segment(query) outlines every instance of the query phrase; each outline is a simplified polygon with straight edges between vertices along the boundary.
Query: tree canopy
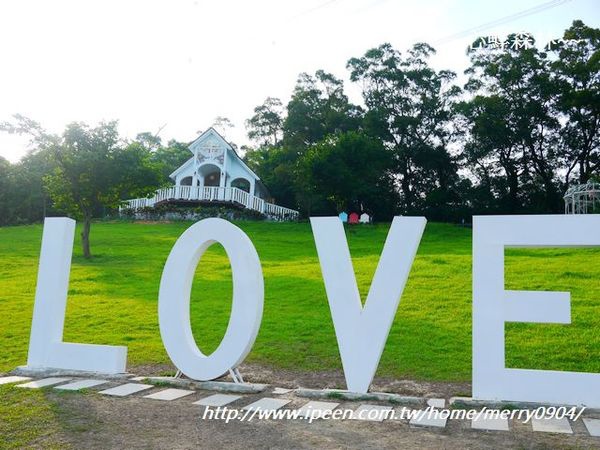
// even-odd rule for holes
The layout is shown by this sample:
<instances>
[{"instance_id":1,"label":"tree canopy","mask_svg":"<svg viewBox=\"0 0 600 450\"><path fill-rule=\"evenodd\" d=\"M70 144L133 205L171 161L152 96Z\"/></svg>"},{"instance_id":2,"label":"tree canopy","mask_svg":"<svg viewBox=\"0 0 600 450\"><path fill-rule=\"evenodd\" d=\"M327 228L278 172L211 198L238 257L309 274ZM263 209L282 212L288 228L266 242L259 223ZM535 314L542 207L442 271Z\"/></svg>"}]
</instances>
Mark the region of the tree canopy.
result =
<instances>
[{"instance_id":1,"label":"tree canopy","mask_svg":"<svg viewBox=\"0 0 600 450\"><path fill-rule=\"evenodd\" d=\"M537 42L525 33L514 33L501 44L484 47L472 45L466 51L470 61L464 85L459 85L454 72L433 68L430 61L436 50L426 43L418 43L407 49L397 49L387 42L348 60L346 75L362 94L352 102L341 77L323 70L300 73L287 102L271 96L254 108L246 122L247 133L254 146L240 148L245 162L257 173L278 204L300 210L303 216L366 211L378 220L389 220L394 214L420 214L433 220L468 221L473 214L562 212L562 196L571 184L600 180L600 31L578 20L550 43ZM130 143L119 138L115 121L93 127L74 122L59 136L49 134L33 120L17 115L12 122L0 123L0 131L30 135L32 150L16 164L0 158L0 225L35 222L54 214L67 214L85 220L88 237L91 219L116 210L122 200L151 194L158 186L170 184L169 174L191 157L186 144L172 140L165 144L158 134L141 132ZM212 124L224 134L233 123L221 115Z\"/></svg>"},{"instance_id":2,"label":"tree canopy","mask_svg":"<svg viewBox=\"0 0 600 450\"><path fill-rule=\"evenodd\" d=\"M160 165L153 161L151 151L139 142L127 144L120 141L116 122L102 123L93 128L81 123L73 123L67 126L63 134L59 136L46 133L39 125L20 117L16 117L17 123L12 126L11 130L30 134L36 145L34 153L30 154L29 158L43 158L49 164L41 177L43 187L52 201L54 208L72 217L83 221L82 240L83 255L87 258L91 256L89 236L92 218L102 214L109 209L117 209L123 199L145 196L153 192L162 183Z\"/></svg>"},{"instance_id":3,"label":"tree canopy","mask_svg":"<svg viewBox=\"0 0 600 450\"><path fill-rule=\"evenodd\" d=\"M276 200L286 206L299 209L305 214L332 214L348 208L367 210L380 217L389 217L390 210L406 214L424 214L433 220L469 220L472 214L498 213L557 212L562 211L562 195L572 182L585 182L598 176L600 169L600 31L576 20L563 36L544 46L525 33L510 34L504 44L485 48L473 44L467 51L470 61L465 86L458 86L454 72L433 69L429 61L435 50L427 43L418 43L402 53L387 42L348 60L349 79L361 87L362 105L352 104L345 92L342 80L322 70L301 74L285 108L274 111L269 105L282 105L279 100L269 99L254 110L254 116L247 122L248 134L258 146L246 153L245 159L271 189ZM386 191L377 193L383 201L375 207L354 202L362 179ZM358 142L366 156L374 151L373 141L386 150L388 157L384 170L378 167L379 158L364 158L362 166L353 164ZM371 168L376 168L385 180L373 181ZM350 166L354 175L347 180Z\"/></svg>"}]
</instances>

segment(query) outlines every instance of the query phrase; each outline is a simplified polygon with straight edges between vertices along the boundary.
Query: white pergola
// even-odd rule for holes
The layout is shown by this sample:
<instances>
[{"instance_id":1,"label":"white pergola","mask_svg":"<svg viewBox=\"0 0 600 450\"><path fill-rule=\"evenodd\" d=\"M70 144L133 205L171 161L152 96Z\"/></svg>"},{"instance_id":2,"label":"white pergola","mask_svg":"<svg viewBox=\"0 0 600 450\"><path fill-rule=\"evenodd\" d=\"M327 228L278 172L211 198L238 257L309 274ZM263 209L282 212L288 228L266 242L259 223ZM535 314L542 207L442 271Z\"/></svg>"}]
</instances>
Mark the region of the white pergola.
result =
<instances>
[{"instance_id":1,"label":"white pergola","mask_svg":"<svg viewBox=\"0 0 600 450\"><path fill-rule=\"evenodd\" d=\"M566 192L564 196L565 208L565 214L579 214L600 213L600 183L588 182L589 183L571 186Z\"/></svg>"}]
</instances>

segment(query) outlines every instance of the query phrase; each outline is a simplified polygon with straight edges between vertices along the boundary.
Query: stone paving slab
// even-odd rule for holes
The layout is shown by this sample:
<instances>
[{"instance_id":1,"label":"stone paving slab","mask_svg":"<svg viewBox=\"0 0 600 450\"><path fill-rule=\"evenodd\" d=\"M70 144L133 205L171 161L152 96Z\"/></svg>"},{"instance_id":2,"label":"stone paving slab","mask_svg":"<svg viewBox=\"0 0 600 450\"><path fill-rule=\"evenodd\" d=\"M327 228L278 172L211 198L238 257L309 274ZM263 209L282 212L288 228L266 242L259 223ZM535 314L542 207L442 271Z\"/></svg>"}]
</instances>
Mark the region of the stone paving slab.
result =
<instances>
[{"instance_id":1,"label":"stone paving slab","mask_svg":"<svg viewBox=\"0 0 600 450\"><path fill-rule=\"evenodd\" d=\"M165 383L184 388L238 393L258 393L263 392L270 386L266 384L246 383L241 383L217 381L197 381L183 378L167 377L159 376L161 377L148 376L147 378L149 382L154 382Z\"/></svg>"},{"instance_id":2,"label":"stone paving slab","mask_svg":"<svg viewBox=\"0 0 600 450\"><path fill-rule=\"evenodd\" d=\"M276 387L273 391L272 394L276 395L280 395L289 393L293 391L293 389L289 389Z\"/></svg>"},{"instance_id":3,"label":"stone paving slab","mask_svg":"<svg viewBox=\"0 0 600 450\"><path fill-rule=\"evenodd\" d=\"M422 405L425 403L425 399L420 397L408 396L396 394L375 392L361 393L347 391L339 389L313 389L299 388L294 390L296 396L319 399L330 399L333 393L337 399L356 401L378 401L393 402L397 404L407 404Z\"/></svg>"},{"instance_id":4,"label":"stone paving slab","mask_svg":"<svg viewBox=\"0 0 600 450\"><path fill-rule=\"evenodd\" d=\"M438 409L446 407L445 406L445 399L444 399L431 398L427 400L427 405L433 408L438 408Z\"/></svg>"},{"instance_id":5,"label":"stone paving slab","mask_svg":"<svg viewBox=\"0 0 600 450\"><path fill-rule=\"evenodd\" d=\"M195 393L195 391L182 389L168 388L170 389L165 389L155 393L148 395L144 396L144 398L166 401L172 401Z\"/></svg>"},{"instance_id":6,"label":"stone paving slab","mask_svg":"<svg viewBox=\"0 0 600 450\"><path fill-rule=\"evenodd\" d=\"M122 397L126 396L149 389L155 387L152 385L143 384L135 383L129 383L101 391L98 393L105 395L115 396Z\"/></svg>"},{"instance_id":7,"label":"stone paving slab","mask_svg":"<svg viewBox=\"0 0 600 450\"><path fill-rule=\"evenodd\" d=\"M473 418L471 422L471 428L473 429L493 431L509 431L509 426L508 419L503 418L499 417L488 417L482 416L478 418L477 417Z\"/></svg>"},{"instance_id":8,"label":"stone paving slab","mask_svg":"<svg viewBox=\"0 0 600 450\"><path fill-rule=\"evenodd\" d=\"M56 386L55 385L55 389L63 390L67 390L74 391L93 387L108 383L108 380L87 379L75 381L67 384Z\"/></svg>"},{"instance_id":9,"label":"stone paving slab","mask_svg":"<svg viewBox=\"0 0 600 450\"><path fill-rule=\"evenodd\" d=\"M433 413L430 415L428 411L421 416L416 416L412 418L408 423L413 426L426 427L445 428L447 422L447 418L440 418L439 415Z\"/></svg>"},{"instance_id":10,"label":"stone paving slab","mask_svg":"<svg viewBox=\"0 0 600 450\"><path fill-rule=\"evenodd\" d=\"M51 386L65 382L71 380L71 378L57 377L52 377L50 378L46 378L19 385L16 387L23 388L27 388L34 389L46 387Z\"/></svg>"},{"instance_id":11,"label":"stone paving slab","mask_svg":"<svg viewBox=\"0 0 600 450\"><path fill-rule=\"evenodd\" d=\"M596 437L600 437L600 419L583 418L583 421L587 430L590 435L591 436Z\"/></svg>"},{"instance_id":12,"label":"stone paving slab","mask_svg":"<svg viewBox=\"0 0 600 450\"><path fill-rule=\"evenodd\" d=\"M15 375L25 376L33 378L62 377L77 378L102 378L107 380L120 381L125 382L132 375L128 373L109 374L104 372L75 370L68 369L46 368L34 367L20 366L11 372L11 373Z\"/></svg>"},{"instance_id":13,"label":"stone paving slab","mask_svg":"<svg viewBox=\"0 0 600 450\"><path fill-rule=\"evenodd\" d=\"M20 387L33 389L52 386L56 389L74 391L109 383L109 379L76 379L64 377L51 377L16 385ZM392 410L392 406L361 404L352 414L351 419L380 422L391 417L386 411ZM570 422L567 418L559 419L538 419L532 418L531 425L534 432L573 434ZM321 401L309 401L297 410L302 417L313 417L317 418L324 413L331 413L340 403ZM471 428L479 430L504 431L510 431L509 420L500 418L489 418L482 416L471 421ZM290 403L290 399L264 397L244 407L245 410L275 411ZM138 383L127 383L122 385L101 391L101 394L123 397L155 387L157 386ZM169 388L143 397L145 398L169 401L184 397L193 394L195 390ZM227 405L243 397L237 395L215 394L192 403L200 405L217 407ZM409 424L414 426L444 428L448 420L426 414L421 418L413 417ZM590 436L600 437L600 419L588 418L582 418L583 422ZM6 376L0 378L0 385L31 380L28 376ZM435 408L445 408L445 399L426 399L428 406ZM279 395L290 393L294 389L275 388L272 394ZM135 377L140 380L146 377ZM60 384L68 381L72 382L65 384Z\"/></svg>"},{"instance_id":14,"label":"stone paving slab","mask_svg":"<svg viewBox=\"0 0 600 450\"><path fill-rule=\"evenodd\" d=\"M567 418L563 418L559 419L555 418L549 418L540 419L532 418L531 422L532 424L533 431L553 433L574 434Z\"/></svg>"},{"instance_id":15,"label":"stone paving slab","mask_svg":"<svg viewBox=\"0 0 600 450\"><path fill-rule=\"evenodd\" d=\"M389 406L375 405L363 404L358 407L352 414L350 418L352 420L360 420L382 422L384 419L390 417L383 411L389 411L393 409Z\"/></svg>"},{"instance_id":16,"label":"stone paving slab","mask_svg":"<svg viewBox=\"0 0 600 450\"><path fill-rule=\"evenodd\" d=\"M17 376L7 376L5 377L0 377L0 385L25 381L31 380L31 377Z\"/></svg>"},{"instance_id":17,"label":"stone paving slab","mask_svg":"<svg viewBox=\"0 0 600 450\"><path fill-rule=\"evenodd\" d=\"M328 413L334 410L340 403L328 402L314 401L310 401L298 409L300 416L305 417L310 417L317 418L322 417L323 414Z\"/></svg>"},{"instance_id":18,"label":"stone paving slab","mask_svg":"<svg viewBox=\"0 0 600 450\"><path fill-rule=\"evenodd\" d=\"M279 409L287 404L291 402L291 400L270 398L269 397L265 397L251 404L244 407L243 409L248 410L253 410L258 409L262 411L274 411Z\"/></svg>"},{"instance_id":19,"label":"stone paving slab","mask_svg":"<svg viewBox=\"0 0 600 450\"><path fill-rule=\"evenodd\" d=\"M240 396L224 394L215 394L208 397L202 399L193 403L194 404L213 407L221 407L229 404L243 397Z\"/></svg>"}]
</instances>

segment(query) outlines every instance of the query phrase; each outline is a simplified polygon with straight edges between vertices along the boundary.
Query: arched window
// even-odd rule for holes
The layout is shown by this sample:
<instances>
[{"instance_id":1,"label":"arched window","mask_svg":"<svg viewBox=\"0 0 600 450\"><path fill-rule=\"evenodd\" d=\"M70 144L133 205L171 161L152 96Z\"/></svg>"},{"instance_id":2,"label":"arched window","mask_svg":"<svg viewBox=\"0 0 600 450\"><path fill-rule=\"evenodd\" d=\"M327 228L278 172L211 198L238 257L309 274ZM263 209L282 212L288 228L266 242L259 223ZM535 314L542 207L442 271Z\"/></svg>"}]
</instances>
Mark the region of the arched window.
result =
<instances>
[{"instance_id":1,"label":"arched window","mask_svg":"<svg viewBox=\"0 0 600 450\"><path fill-rule=\"evenodd\" d=\"M199 175L203 176L204 182L204 186L219 186L220 184L221 169L217 166L212 164L205 164L199 168Z\"/></svg>"},{"instance_id":2,"label":"arched window","mask_svg":"<svg viewBox=\"0 0 600 450\"><path fill-rule=\"evenodd\" d=\"M250 182L244 178L235 178L231 183L231 187L234 187L242 190L249 193L250 191Z\"/></svg>"}]
</instances>

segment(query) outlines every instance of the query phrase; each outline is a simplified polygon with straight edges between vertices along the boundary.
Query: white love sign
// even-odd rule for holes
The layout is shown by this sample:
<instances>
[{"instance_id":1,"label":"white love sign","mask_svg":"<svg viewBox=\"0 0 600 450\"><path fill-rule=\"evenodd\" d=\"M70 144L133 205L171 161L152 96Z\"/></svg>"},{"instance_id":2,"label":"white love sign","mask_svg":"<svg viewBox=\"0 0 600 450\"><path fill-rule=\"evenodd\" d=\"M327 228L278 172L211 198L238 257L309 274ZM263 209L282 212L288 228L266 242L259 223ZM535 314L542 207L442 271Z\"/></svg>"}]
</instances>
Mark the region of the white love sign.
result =
<instances>
[{"instance_id":1,"label":"white love sign","mask_svg":"<svg viewBox=\"0 0 600 450\"><path fill-rule=\"evenodd\" d=\"M63 342L63 331L75 228L75 221L68 218L46 218L44 225L30 340L27 367L43 367L63 369L112 373L125 372L127 347L68 343Z\"/></svg>"},{"instance_id":2,"label":"white love sign","mask_svg":"<svg viewBox=\"0 0 600 450\"><path fill-rule=\"evenodd\" d=\"M259 258L251 241L243 231L229 222L221 219L209 218L194 224L183 233L174 246L164 267L159 293L159 321L161 336L167 352L175 366L190 378L200 380L209 380L217 378L240 364L253 346L262 319L264 292L262 271ZM210 355L204 355L197 346L192 333L190 319L190 296L195 270L202 255L211 244L219 242L224 248L230 261L233 281L233 297L231 315L226 332L218 348Z\"/></svg>"},{"instance_id":3,"label":"white love sign","mask_svg":"<svg viewBox=\"0 0 600 450\"><path fill-rule=\"evenodd\" d=\"M600 406L600 374L505 368L505 349L504 322L560 323L567 324L571 322L570 305L570 296L569 292L512 291L504 289L504 248L579 247L600 246L600 215L541 215L537 216L490 216L474 217L473 232L473 396L480 399L509 400L565 404L582 404L596 407Z\"/></svg>"},{"instance_id":4,"label":"white love sign","mask_svg":"<svg viewBox=\"0 0 600 450\"><path fill-rule=\"evenodd\" d=\"M312 226L341 357L348 390L355 392L367 393L377 368L426 223L425 217L396 217L393 221L364 306L362 304L342 223L338 217L311 218Z\"/></svg>"},{"instance_id":5,"label":"white love sign","mask_svg":"<svg viewBox=\"0 0 600 450\"><path fill-rule=\"evenodd\" d=\"M505 368L504 322L570 323L570 294L556 292L508 291L504 289L504 249L510 247L573 247L600 246L600 215L490 216L474 217L473 238L473 397L484 400L528 401L600 407L600 374L518 369ZM262 271L256 250L245 233L233 224L221 219L206 219L193 225L183 233L174 246L164 268L159 295L159 326L165 348L175 366L192 379L207 380L216 378L239 365L251 349L257 335L262 318L264 291ZM423 217L395 217L392 223L364 307L361 301L342 224L338 217L310 218L348 388L355 392L367 392L375 373L400 301L426 222ZM65 218L52 218L45 221L28 360L28 368L51 368L116 373L125 371L126 347L65 343L62 339L75 221ZM204 355L198 348L192 335L190 321L190 294L194 273L202 255L211 244L219 242L223 246L231 263L234 289L230 321L222 342L212 354Z\"/></svg>"}]
</instances>

